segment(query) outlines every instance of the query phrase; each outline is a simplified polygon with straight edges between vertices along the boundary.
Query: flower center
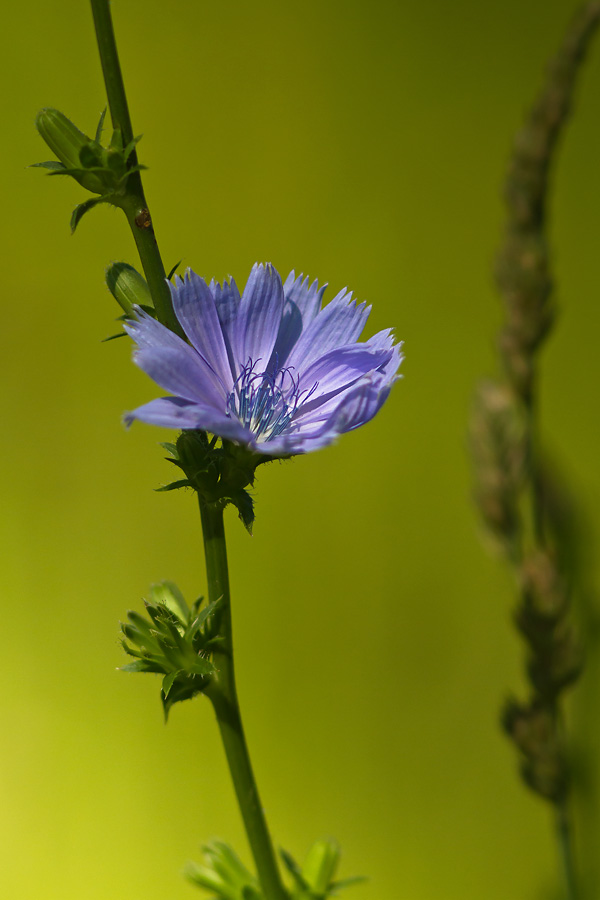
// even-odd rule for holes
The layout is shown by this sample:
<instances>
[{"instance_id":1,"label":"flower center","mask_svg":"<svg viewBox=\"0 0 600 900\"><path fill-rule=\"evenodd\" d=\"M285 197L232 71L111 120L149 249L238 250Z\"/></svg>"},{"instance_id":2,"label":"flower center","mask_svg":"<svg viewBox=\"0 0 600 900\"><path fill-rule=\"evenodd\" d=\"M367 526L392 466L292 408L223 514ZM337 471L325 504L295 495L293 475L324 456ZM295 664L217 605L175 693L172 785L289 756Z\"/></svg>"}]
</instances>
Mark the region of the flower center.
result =
<instances>
[{"instance_id":1,"label":"flower center","mask_svg":"<svg viewBox=\"0 0 600 900\"><path fill-rule=\"evenodd\" d=\"M308 392L300 392L298 377L294 377L290 368L280 368L272 372L256 371L260 358L253 362L250 358L248 363L243 367L227 400L227 415L232 414L263 443L277 436L287 429L301 401L313 392L317 384Z\"/></svg>"}]
</instances>

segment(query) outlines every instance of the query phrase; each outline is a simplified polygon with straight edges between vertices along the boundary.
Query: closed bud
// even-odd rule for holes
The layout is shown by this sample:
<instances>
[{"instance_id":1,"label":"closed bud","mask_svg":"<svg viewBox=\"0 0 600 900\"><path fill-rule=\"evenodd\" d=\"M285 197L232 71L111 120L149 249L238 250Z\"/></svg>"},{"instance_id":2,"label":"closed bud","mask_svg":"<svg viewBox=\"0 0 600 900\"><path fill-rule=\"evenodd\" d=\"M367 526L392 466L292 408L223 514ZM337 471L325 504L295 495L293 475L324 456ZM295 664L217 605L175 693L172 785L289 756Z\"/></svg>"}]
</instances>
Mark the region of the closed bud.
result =
<instances>
[{"instance_id":1,"label":"closed bud","mask_svg":"<svg viewBox=\"0 0 600 900\"><path fill-rule=\"evenodd\" d=\"M109 265L105 272L105 281L111 293L127 315L134 315L133 306L152 307L152 298L147 284L144 278L135 268L124 262L114 262Z\"/></svg>"},{"instance_id":2,"label":"closed bud","mask_svg":"<svg viewBox=\"0 0 600 900\"><path fill-rule=\"evenodd\" d=\"M98 175L91 171L85 171L88 166L101 164L97 150L101 149L94 141L82 132L60 111L52 108L45 108L40 111L36 118L36 127L40 135L68 172L73 177L85 188L93 193L102 194L106 192L106 185ZM54 169L52 175L61 171Z\"/></svg>"}]
</instances>

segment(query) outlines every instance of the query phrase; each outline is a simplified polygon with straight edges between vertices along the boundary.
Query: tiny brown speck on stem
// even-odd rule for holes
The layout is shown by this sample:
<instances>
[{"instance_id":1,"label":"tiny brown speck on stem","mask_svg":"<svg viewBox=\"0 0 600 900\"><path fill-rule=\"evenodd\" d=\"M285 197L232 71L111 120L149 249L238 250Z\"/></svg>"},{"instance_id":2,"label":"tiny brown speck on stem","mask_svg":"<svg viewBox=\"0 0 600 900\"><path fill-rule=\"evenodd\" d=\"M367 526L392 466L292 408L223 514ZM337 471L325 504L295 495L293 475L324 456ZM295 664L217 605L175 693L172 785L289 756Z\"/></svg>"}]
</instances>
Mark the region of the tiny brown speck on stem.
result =
<instances>
[{"instance_id":1,"label":"tiny brown speck on stem","mask_svg":"<svg viewBox=\"0 0 600 900\"><path fill-rule=\"evenodd\" d=\"M150 229L152 225L152 221L150 213L148 209L144 207L135 217L135 223L138 228L143 229Z\"/></svg>"}]
</instances>

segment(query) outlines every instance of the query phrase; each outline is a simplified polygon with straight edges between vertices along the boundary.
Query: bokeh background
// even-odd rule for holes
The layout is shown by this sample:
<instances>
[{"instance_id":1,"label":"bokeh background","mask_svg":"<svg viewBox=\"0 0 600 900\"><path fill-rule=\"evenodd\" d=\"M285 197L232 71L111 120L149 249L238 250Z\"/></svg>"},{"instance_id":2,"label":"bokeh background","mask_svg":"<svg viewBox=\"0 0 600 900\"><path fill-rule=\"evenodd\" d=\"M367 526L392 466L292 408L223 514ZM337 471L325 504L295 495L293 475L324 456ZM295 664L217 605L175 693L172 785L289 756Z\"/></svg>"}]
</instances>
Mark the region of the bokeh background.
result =
<instances>
[{"instance_id":1,"label":"bokeh background","mask_svg":"<svg viewBox=\"0 0 600 900\"><path fill-rule=\"evenodd\" d=\"M346 284L374 304L369 333L392 324L406 344L405 375L376 421L326 451L260 471L254 538L228 514L240 694L263 799L277 843L301 857L315 837L335 834L344 849L342 875L368 874L371 881L353 890L356 900L554 898L557 866L548 811L519 785L513 752L498 731L498 709L504 697L522 686L520 651L509 624L514 588L502 565L483 551L471 499L465 432L473 384L495 368L493 336L501 317L489 275L503 220L500 189L508 147L575 5L557 0L456 0L330 0L300 3L114 0L113 10L135 130L141 133L146 189L167 268L181 259L207 277L233 274L242 285L254 260L271 260L284 275L292 268L330 282L330 297ZM157 395L155 386L131 364L128 340L103 343L119 311L103 284L103 267L113 259L137 260L121 214L101 207L70 237L68 215L84 193L77 186L24 167L49 155L34 129L34 113L44 105L57 106L90 133L106 101L87 2L29 0L5 9L2 42L2 325L0 338L2 727L0 741L0 895L8 900L185 900L199 894L179 874L209 836L221 836L249 858L210 707L202 699L177 707L164 727L156 680L119 673L118 623L158 579L173 578L191 599L205 590L198 514L191 494L154 494L172 475L157 444L171 434L148 427L122 428L120 415ZM600 45L588 61L556 173L551 222L562 316L544 354L541 424L545 438L588 508L591 550L599 544L600 198ZM595 756L598 675L593 665L571 715ZM600 840L592 814L579 830L587 859Z\"/></svg>"}]
</instances>

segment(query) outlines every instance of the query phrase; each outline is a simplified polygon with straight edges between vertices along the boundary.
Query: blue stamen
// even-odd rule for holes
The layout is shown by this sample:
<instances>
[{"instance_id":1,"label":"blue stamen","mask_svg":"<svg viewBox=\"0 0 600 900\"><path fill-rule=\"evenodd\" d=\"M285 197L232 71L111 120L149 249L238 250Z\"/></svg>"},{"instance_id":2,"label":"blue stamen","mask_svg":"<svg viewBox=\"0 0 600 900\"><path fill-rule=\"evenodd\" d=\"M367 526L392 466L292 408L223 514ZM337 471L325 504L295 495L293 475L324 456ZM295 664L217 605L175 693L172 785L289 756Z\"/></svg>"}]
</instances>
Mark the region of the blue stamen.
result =
<instances>
[{"instance_id":1,"label":"blue stamen","mask_svg":"<svg viewBox=\"0 0 600 900\"><path fill-rule=\"evenodd\" d=\"M260 359L254 361L250 359L242 368L227 401L227 414L236 416L242 424L252 432L257 439L265 442L277 436L287 429L300 403L311 397L319 384L314 384L309 391L300 391L300 378L293 375L290 367L276 368L270 372L255 371Z\"/></svg>"}]
</instances>

